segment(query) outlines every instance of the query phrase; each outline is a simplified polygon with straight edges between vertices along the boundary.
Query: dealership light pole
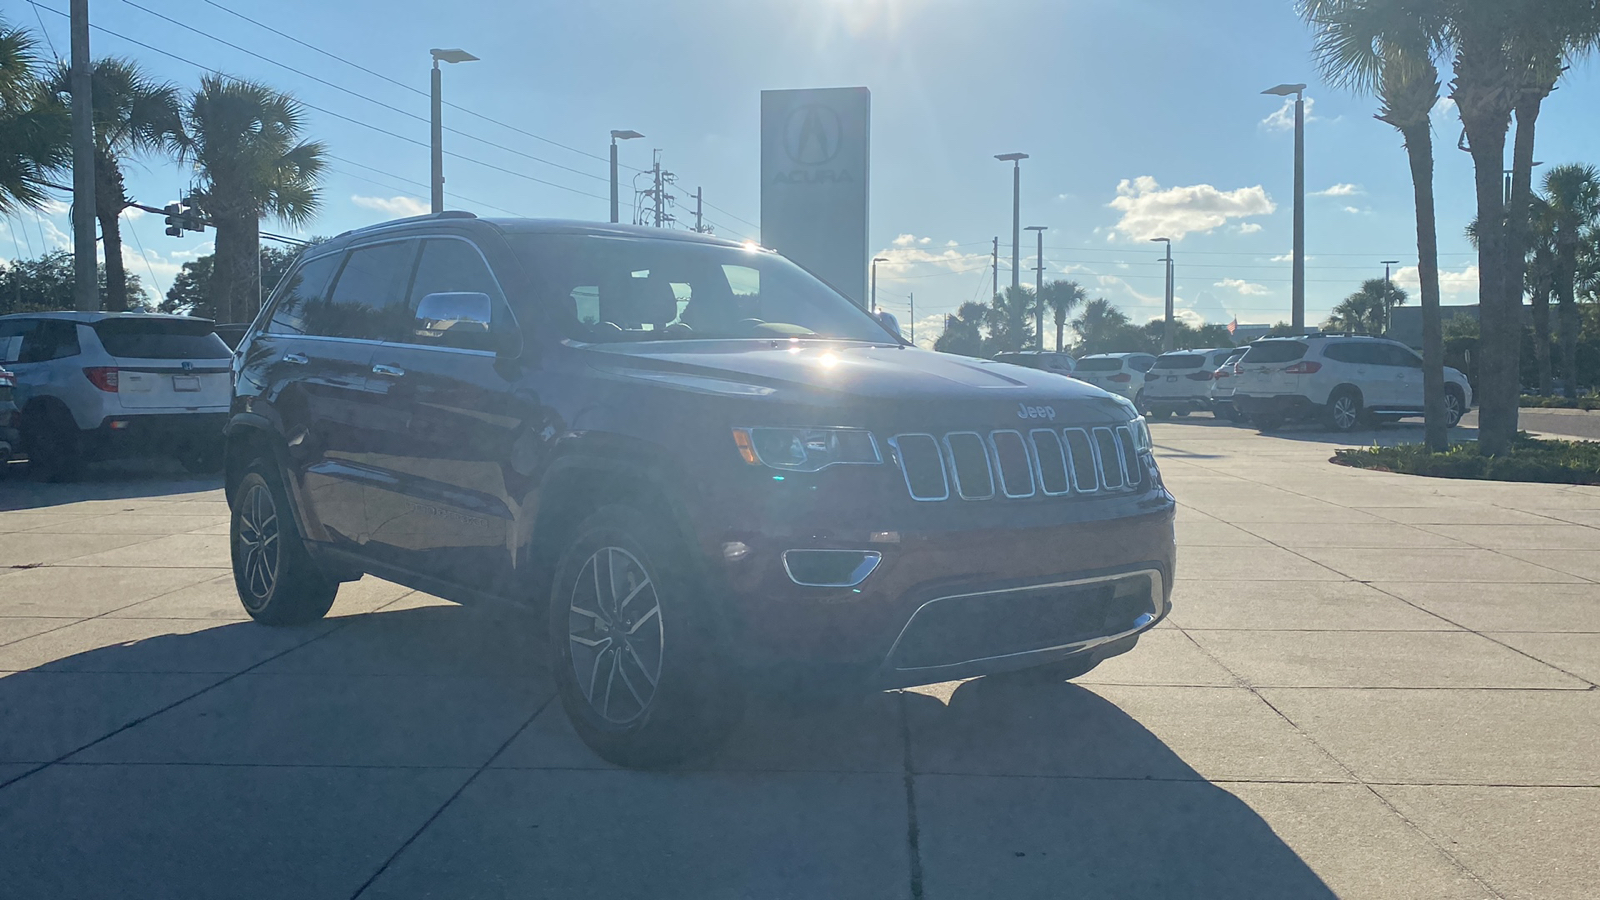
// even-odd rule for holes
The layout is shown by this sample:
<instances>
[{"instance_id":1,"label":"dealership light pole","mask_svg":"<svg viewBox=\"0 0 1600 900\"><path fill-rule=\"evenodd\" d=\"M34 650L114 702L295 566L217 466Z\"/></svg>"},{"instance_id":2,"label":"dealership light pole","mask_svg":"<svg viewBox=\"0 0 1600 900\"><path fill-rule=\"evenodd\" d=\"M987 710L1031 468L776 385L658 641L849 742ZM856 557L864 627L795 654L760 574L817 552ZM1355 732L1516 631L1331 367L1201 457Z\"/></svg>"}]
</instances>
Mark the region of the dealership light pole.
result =
<instances>
[{"instance_id":1,"label":"dealership light pole","mask_svg":"<svg viewBox=\"0 0 1600 900\"><path fill-rule=\"evenodd\" d=\"M1029 154L1021 153L1008 153L994 156L997 160L1014 162L1013 193L1013 244L1012 267L1012 286L1014 290L1020 288L1019 255L1020 233L1020 161L1029 158Z\"/></svg>"},{"instance_id":2,"label":"dealership light pole","mask_svg":"<svg viewBox=\"0 0 1600 900\"><path fill-rule=\"evenodd\" d=\"M1399 264L1399 260L1387 260L1381 261L1385 268L1385 276L1384 281L1385 285L1383 305L1383 333L1386 334L1390 329L1391 308L1392 298L1391 266Z\"/></svg>"},{"instance_id":3,"label":"dealership light pole","mask_svg":"<svg viewBox=\"0 0 1600 900\"><path fill-rule=\"evenodd\" d=\"M431 75L431 211L436 214L444 210L444 187L442 139L442 86L440 62L455 63L477 61L478 57L458 48L429 50L433 61Z\"/></svg>"},{"instance_id":4,"label":"dealership light pole","mask_svg":"<svg viewBox=\"0 0 1600 900\"><path fill-rule=\"evenodd\" d=\"M1171 253L1171 239L1163 237L1149 239L1153 242L1162 242L1166 245L1165 268L1165 311L1163 335L1163 352L1172 352L1175 343L1173 259Z\"/></svg>"},{"instance_id":5,"label":"dealership light pole","mask_svg":"<svg viewBox=\"0 0 1600 900\"><path fill-rule=\"evenodd\" d=\"M1284 96L1295 95L1295 125L1292 296L1291 323L1296 334L1304 332L1305 316L1305 224L1304 216L1305 194L1304 153L1304 91L1307 85L1303 84L1282 84L1261 92L1269 95Z\"/></svg>"},{"instance_id":6,"label":"dealership light pole","mask_svg":"<svg viewBox=\"0 0 1600 900\"><path fill-rule=\"evenodd\" d=\"M619 223L619 207L618 140L638 139L644 137L641 133L631 130L612 130L610 148L610 222L614 224Z\"/></svg>"},{"instance_id":7,"label":"dealership light pole","mask_svg":"<svg viewBox=\"0 0 1600 900\"><path fill-rule=\"evenodd\" d=\"M1030 226L1024 230L1035 231L1038 237L1038 246L1036 262L1036 279L1034 305L1035 310L1036 349L1042 352L1044 348L1043 336L1044 276L1043 243L1043 236L1046 226Z\"/></svg>"},{"instance_id":8,"label":"dealership light pole","mask_svg":"<svg viewBox=\"0 0 1600 900\"><path fill-rule=\"evenodd\" d=\"M100 306L96 244L94 138L88 7L88 0L73 0L70 4L70 130L72 149L72 175L74 200L71 211L74 258L74 308L79 311L96 311Z\"/></svg>"},{"instance_id":9,"label":"dealership light pole","mask_svg":"<svg viewBox=\"0 0 1600 900\"><path fill-rule=\"evenodd\" d=\"M888 258L876 257L871 262L871 274L870 311L876 313L878 309L876 302L876 275L878 262L888 262Z\"/></svg>"}]
</instances>

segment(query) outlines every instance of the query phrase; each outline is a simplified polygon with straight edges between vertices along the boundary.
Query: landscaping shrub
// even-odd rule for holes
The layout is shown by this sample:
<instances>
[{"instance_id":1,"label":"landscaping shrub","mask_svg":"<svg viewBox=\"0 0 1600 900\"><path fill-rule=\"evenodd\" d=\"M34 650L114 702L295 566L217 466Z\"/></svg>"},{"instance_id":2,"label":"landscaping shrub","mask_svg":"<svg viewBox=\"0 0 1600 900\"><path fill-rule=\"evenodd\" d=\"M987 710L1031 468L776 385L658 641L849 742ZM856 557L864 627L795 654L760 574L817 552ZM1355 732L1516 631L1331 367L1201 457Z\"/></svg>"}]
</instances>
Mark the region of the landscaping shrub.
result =
<instances>
[{"instance_id":1,"label":"landscaping shrub","mask_svg":"<svg viewBox=\"0 0 1600 900\"><path fill-rule=\"evenodd\" d=\"M1480 456L1477 442L1462 442L1441 453L1430 453L1422 444L1335 450L1334 462L1355 467L1400 473L1440 477L1521 482L1600 485L1600 442L1535 439L1521 432L1507 453L1496 457Z\"/></svg>"}]
</instances>

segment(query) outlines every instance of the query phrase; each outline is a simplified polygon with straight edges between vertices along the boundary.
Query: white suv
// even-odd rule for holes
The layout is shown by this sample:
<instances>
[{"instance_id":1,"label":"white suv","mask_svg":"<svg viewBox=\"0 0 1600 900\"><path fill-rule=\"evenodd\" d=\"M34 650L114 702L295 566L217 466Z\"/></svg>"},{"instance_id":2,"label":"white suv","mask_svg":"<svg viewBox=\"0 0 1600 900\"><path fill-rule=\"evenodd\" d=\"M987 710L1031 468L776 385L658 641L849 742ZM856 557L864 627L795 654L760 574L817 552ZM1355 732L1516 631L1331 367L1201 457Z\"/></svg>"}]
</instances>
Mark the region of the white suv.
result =
<instances>
[{"instance_id":1,"label":"white suv","mask_svg":"<svg viewBox=\"0 0 1600 900\"><path fill-rule=\"evenodd\" d=\"M1144 387L1144 376L1155 362L1156 356L1146 353L1106 353L1082 357L1078 360L1072 377L1121 396L1138 404L1138 399Z\"/></svg>"},{"instance_id":2,"label":"white suv","mask_svg":"<svg viewBox=\"0 0 1600 900\"><path fill-rule=\"evenodd\" d=\"M1401 343L1367 336L1312 335L1303 337L1264 339L1253 343L1236 368L1233 405L1256 426L1268 430L1288 420L1320 418L1334 431L1350 431L1362 422L1373 423L1423 415L1423 374L1421 357ZM1453 427L1472 405L1472 391L1465 376L1456 369L1445 367L1445 400L1449 424Z\"/></svg>"},{"instance_id":3,"label":"white suv","mask_svg":"<svg viewBox=\"0 0 1600 900\"><path fill-rule=\"evenodd\" d=\"M1144 377L1144 411L1155 418L1165 418L1169 415L1187 416L1190 412L1211 409L1210 392L1216 370L1232 355L1240 351L1236 348L1174 351L1160 355Z\"/></svg>"},{"instance_id":4,"label":"white suv","mask_svg":"<svg viewBox=\"0 0 1600 900\"><path fill-rule=\"evenodd\" d=\"M219 469L222 435L231 397L230 352L209 320L179 316L120 313L43 312L0 316L0 364L14 372L22 442L35 472L54 479L72 478L88 460L129 455L172 456L193 472Z\"/></svg>"}]
</instances>

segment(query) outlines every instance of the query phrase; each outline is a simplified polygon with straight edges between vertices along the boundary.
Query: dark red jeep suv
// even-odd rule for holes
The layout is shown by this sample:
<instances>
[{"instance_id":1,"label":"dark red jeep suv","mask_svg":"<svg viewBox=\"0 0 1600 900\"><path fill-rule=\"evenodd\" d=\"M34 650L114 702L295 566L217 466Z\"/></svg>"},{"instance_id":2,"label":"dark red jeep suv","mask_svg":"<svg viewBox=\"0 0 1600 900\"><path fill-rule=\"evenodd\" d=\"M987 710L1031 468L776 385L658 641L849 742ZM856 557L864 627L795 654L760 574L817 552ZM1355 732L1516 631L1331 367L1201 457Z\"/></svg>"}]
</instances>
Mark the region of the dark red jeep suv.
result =
<instances>
[{"instance_id":1,"label":"dark red jeep suv","mask_svg":"<svg viewBox=\"0 0 1600 900\"><path fill-rule=\"evenodd\" d=\"M369 573L459 602L508 599L540 611L561 699L580 736L602 757L629 766L663 765L715 743L748 689L793 690L842 680L874 690L1028 670L1028 677L1071 678L1124 651L1167 613L1174 566L1173 500L1161 482L1144 422L1127 401L1053 373L915 349L839 293L770 250L683 232L572 222L486 219L450 212L352 231L305 251L237 348L226 460L235 582L247 612L266 624L306 623L327 613L340 583Z\"/></svg>"}]
</instances>

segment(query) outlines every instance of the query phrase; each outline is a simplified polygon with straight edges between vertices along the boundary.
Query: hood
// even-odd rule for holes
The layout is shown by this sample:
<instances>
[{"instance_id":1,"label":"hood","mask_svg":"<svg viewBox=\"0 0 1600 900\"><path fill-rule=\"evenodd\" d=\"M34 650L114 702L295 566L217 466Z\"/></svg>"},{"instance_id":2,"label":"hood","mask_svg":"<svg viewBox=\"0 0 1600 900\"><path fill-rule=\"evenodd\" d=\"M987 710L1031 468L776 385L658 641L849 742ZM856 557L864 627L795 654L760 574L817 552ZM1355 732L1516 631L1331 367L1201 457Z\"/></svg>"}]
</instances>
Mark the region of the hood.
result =
<instances>
[{"instance_id":1,"label":"hood","mask_svg":"<svg viewBox=\"0 0 1600 900\"><path fill-rule=\"evenodd\" d=\"M591 366L613 374L720 393L782 395L811 395L808 400L825 402L826 395L885 400L938 399L1012 402L1109 398L1104 391L1061 375L1025 367L900 346L823 341L688 341L676 343L589 345Z\"/></svg>"}]
</instances>

